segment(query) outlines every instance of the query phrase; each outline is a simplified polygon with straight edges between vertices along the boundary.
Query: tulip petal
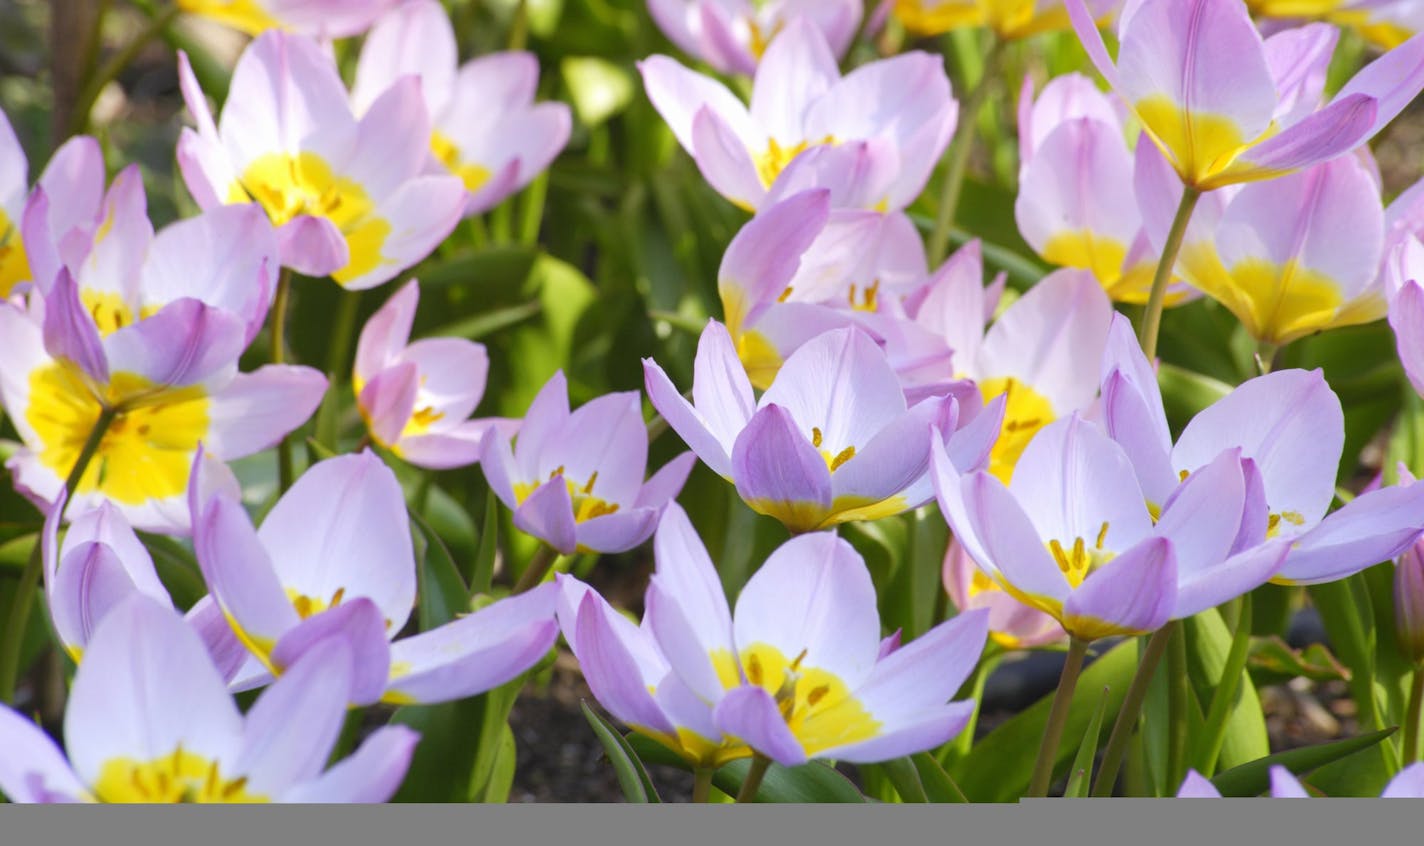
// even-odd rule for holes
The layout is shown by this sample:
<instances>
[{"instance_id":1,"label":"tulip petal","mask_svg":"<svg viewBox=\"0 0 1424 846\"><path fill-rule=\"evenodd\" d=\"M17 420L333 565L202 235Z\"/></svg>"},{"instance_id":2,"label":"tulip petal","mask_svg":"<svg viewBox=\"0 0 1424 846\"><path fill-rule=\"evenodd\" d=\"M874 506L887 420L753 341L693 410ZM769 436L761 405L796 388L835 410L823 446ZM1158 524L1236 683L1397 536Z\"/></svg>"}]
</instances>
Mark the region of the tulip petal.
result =
<instances>
[{"instance_id":1,"label":"tulip petal","mask_svg":"<svg viewBox=\"0 0 1424 846\"><path fill-rule=\"evenodd\" d=\"M1062 621L1065 629L1079 639L1089 641L1110 635L1143 634L1160 628L1170 618L1176 598L1176 564L1171 542L1163 538L1151 538L1126 551L1090 575L1065 601Z\"/></svg>"},{"instance_id":2,"label":"tulip petal","mask_svg":"<svg viewBox=\"0 0 1424 846\"><path fill-rule=\"evenodd\" d=\"M556 475L536 488L513 512L514 525L522 531L542 540L562 554L571 554L578 548L577 527L567 483L561 475Z\"/></svg>"},{"instance_id":3,"label":"tulip petal","mask_svg":"<svg viewBox=\"0 0 1424 846\"><path fill-rule=\"evenodd\" d=\"M739 740L782 766L798 766L807 762L806 751L787 725L775 700L761 687L747 685L730 690L716 705L713 712L714 722L720 731Z\"/></svg>"},{"instance_id":4,"label":"tulip petal","mask_svg":"<svg viewBox=\"0 0 1424 846\"><path fill-rule=\"evenodd\" d=\"M322 803L384 803L393 796L404 779L420 735L406 726L390 725L378 729L368 737L354 753L315 779L295 786L282 797L283 801L303 804Z\"/></svg>"},{"instance_id":5,"label":"tulip petal","mask_svg":"<svg viewBox=\"0 0 1424 846\"><path fill-rule=\"evenodd\" d=\"M1234 555L1220 563L1191 574L1179 572L1176 601L1171 614L1171 619L1184 619L1247 593L1271 580L1287 559L1291 547L1288 541L1278 539Z\"/></svg>"},{"instance_id":6,"label":"tulip petal","mask_svg":"<svg viewBox=\"0 0 1424 846\"><path fill-rule=\"evenodd\" d=\"M1311 584L1337 580L1400 554L1424 532L1424 485L1417 482L1407 485L1385 487L1359 496L1300 536L1279 573L1279 579L1292 583Z\"/></svg>"},{"instance_id":7,"label":"tulip petal","mask_svg":"<svg viewBox=\"0 0 1424 846\"><path fill-rule=\"evenodd\" d=\"M203 512L194 518L194 550L204 578L214 598L240 638L253 651L265 659L280 637L300 621L271 562L268 553L239 502L217 497L203 506Z\"/></svg>"},{"instance_id":8,"label":"tulip petal","mask_svg":"<svg viewBox=\"0 0 1424 846\"><path fill-rule=\"evenodd\" d=\"M284 436L298 428L315 412L327 388L326 376L313 368L295 365L266 365L250 373L238 373L229 384L211 396L210 415L213 423L205 439L212 453L224 459L236 459L275 446Z\"/></svg>"},{"instance_id":9,"label":"tulip petal","mask_svg":"<svg viewBox=\"0 0 1424 846\"><path fill-rule=\"evenodd\" d=\"M308 617L283 635L272 652L271 661L274 666L284 671L302 663L308 654L316 652L328 641L338 641L344 645L351 661L350 673L345 683L349 700L353 705L369 705L378 700L386 688L391 662L391 653L385 621L376 605L368 599L359 597Z\"/></svg>"},{"instance_id":10,"label":"tulip petal","mask_svg":"<svg viewBox=\"0 0 1424 846\"><path fill-rule=\"evenodd\" d=\"M649 683L625 641L625 637L636 637L637 629L630 624L621 627L627 632L621 636L613 618L617 613L595 593L588 592L578 607L576 625L579 663L591 690L601 705L625 724L671 735L676 735L676 729L653 699Z\"/></svg>"},{"instance_id":11,"label":"tulip petal","mask_svg":"<svg viewBox=\"0 0 1424 846\"><path fill-rule=\"evenodd\" d=\"M58 746L40 726L8 707L0 706L0 743L7 752L0 760L0 791L12 803L35 803L77 801L87 797L88 793Z\"/></svg>"},{"instance_id":12,"label":"tulip petal","mask_svg":"<svg viewBox=\"0 0 1424 846\"><path fill-rule=\"evenodd\" d=\"M732 454L732 468L738 494L755 511L775 517L798 532L818 528L832 505L832 480L826 461L801 431L788 411L773 403L759 410L736 440Z\"/></svg>"}]
</instances>

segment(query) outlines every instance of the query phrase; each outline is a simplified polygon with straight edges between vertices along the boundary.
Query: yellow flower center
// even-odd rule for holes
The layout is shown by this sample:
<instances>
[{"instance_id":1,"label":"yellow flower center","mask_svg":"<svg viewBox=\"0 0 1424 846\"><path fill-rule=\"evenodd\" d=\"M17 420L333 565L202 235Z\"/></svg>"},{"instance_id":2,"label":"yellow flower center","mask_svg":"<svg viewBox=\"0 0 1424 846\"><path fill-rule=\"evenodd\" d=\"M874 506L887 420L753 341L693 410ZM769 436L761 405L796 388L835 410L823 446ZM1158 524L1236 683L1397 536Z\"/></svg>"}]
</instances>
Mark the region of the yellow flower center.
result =
<instances>
[{"instance_id":1,"label":"yellow flower center","mask_svg":"<svg viewBox=\"0 0 1424 846\"><path fill-rule=\"evenodd\" d=\"M146 762L140 762L130 758L116 758L105 761L93 789L96 798L105 803L257 803L270 801L268 797L248 792L246 777L232 778L224 776L217 761L183 750L181 744L172 754Z\"/></svg>"},{"instance_id":2,"label":"yellow flower center","mask_svg":"<svg viewBox=\"0 0 1424 846\"><path fill-rule=\"evenodd\" d=\"M1090 573L1115 558L1115 553L1103 549L1109 526L1107 522L1103 523L1090 549L1083 537L1075 537L1067 547L1057 539L1050 540L1046 546L1070 586L1076 590Z\"/></svg>"},{"instance_id":3,"label":"yellow flower center","mask_svg":"<svg viewBox=\"0 0 1424 846\"><path fill-rule=\"evenodd\" d=\"M829 450L822 448L823 436L821 429L817 427L812 427L812 444L819 451L829 470L833 472L850 460L856 455L856 448L852 445L844 448L833 455Z\"/></svg>"},{"instance_id":4,"label":"yellow flower center","mask_svg":"<svg viewBox=\"0 0 1424 846\"><path fill-rule=\"evenodd\" d=\"M431 142L432 152L452 173L461 178L468 192L475 193L489 181L491 174L488 169L478 164L462 160L461 151L454 141L442 133L437 131L432 133Z\"/></svg>"},{"instance_id":5,"label":"yellow flower center","mask_svg":"<svg viewBox=\"0 0 1424 846\"><path fill-rule=\"evenodd\" d=\"M390 223L374 214L375 205L361 185L350 179L336 175L325 161L316 153L302 152L298 154L267 153L254 160L243 173L233 193L239 202L243 196L249 196L266 210L274 225L281 226L300 215L323 217L332 222L343 235L349 250L349 263L331 275L337 282L343 283L373 270L382 261L381 248L392 229Z\"/></svg>"},{"instance_id":6,"label":"yellow flower center","mask_svg":"<svg viewBox=\"0 0 1424 846\"><path fill-rule=\"evenodd\" d=\"M183 11L207 17L253 36L258 35L269 29L287 29L284 25L270 14L259 0L178 0L178 5Z\"/></svg>"},{"instance_id":7,"label":"yellow flower center","mask_svg":"<svg viewBox=\"0 0 1424 846\"><path fill-rule=\"evenodd\" d=\"M31 280L32 274L25 251L21 241L19 228L9 218L4 211L0 209L0 299L7 297L19 282Z\"/></svg>"},{"instance_id":8,"label":"yellow flower center","mask_svg":"<svg viewBox=\"0 0 1424 846\"><path fill-rule=\"evenodd\" d=\"M761 687L775 698L788 727L809 756L830 748L871 739L880 733L881 725L852 694L840 677L819 668L803 667L805 652L790 660L776 648L764 643L755 643L736 656L725 650L713 652L711 657L724 688L731 690L744 684L737 668L744 670L747 683Z\"/></svg>"},{"instance_id":9,"label":"yellow flower center","mask_svg":"<svg viewBox=\"0 0 1424 846\"><path fill-rule=\"evenodd\" d=\"M579 486L573 480L564 479L571 498L576 522L581 523L594 518L616 513L621 506L616 503L611 503L593 495L593 490L599 474L595 470L586 484ZM544 483L543 482L520 482L513 484L516 504L521 504ZM551 472L547 481L564 477L564 468L561 466Z\"/></svg>"},{"instance_id":10,"label":"yellow flower center","mask_svg":"<svg viewBox=\"0 0 1424 846\"><path fill-rule=\"evenodd\" d=\"M209 430L209 399L202 387L162 388L135 373L115 373L103 391L106 405L122 408L110 425L73 493L97 492L117 502L132 505L181 495L186 490L194 452ZM40 462L63 479L70 473L103 409L90 384L74 366L54 361L33 371L29 378L30 402L24 416L40 440L36 452Z\"/></svg>"},{"instance_id":11,"label":"yellow flower center","mask_svg":"<svg viewBox=\"0 0 1424 846\"><path fill-rule=\"evenodd\" d=\"M1001 395L1007 396L1001 432L991 451L988 471L1006 484L1010 481L1016 462L1036 433L1055 419L1056 415L1048 399L1026 384L1013 377L996 377L980 381L980 389L986 403Z\"/></svg>"},{"instance_id":12,"label":"yellow flower center","mask_svg":"<svg viewBox=\"0 0 1424 846\"><path fill-rule=\"evenodd\" d=\"M329 609L339 606L344 596L344 587L336 590L329 600L315 598L299 593L295 589L288 587L286 591L287 596L300 618L305 619Z\"/></svg>"},{"instance_id":13,"label":"yellow flower center","mask_svg":"<svg viewBox=\"0 0 1424 846\"><path fill-rule=\"evenodd\" d=\"M874 312L878 310L878 295L881 282L877 279L870 285L864 288L859 297L857 296L858 286L853 284L849 287L848 296L848 303L855 311ZM789 287L783 297L788 296L791 290Z\"/></svg>"}]
</instances>

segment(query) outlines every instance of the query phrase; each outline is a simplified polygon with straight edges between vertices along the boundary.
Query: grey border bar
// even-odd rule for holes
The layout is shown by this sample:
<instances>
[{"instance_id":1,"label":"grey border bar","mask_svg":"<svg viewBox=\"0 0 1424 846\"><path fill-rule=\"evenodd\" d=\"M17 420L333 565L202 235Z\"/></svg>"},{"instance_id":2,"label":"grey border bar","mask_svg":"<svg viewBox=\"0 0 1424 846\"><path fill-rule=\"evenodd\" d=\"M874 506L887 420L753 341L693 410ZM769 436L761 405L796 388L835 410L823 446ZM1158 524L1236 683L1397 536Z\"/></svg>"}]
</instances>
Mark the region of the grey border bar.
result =
<instances>
[{"instance_id":1,"label":"grey border bar","mask_svg":"<svg viewBox=\"0 0 1424 846\"><path fill-rule=\"evenodd\" d=\"M1078 800L1045 799L999 806L776 806L478 805L151 807L0 806L0 845L15 846L109 844L202 844L206 846L273 844L392 844L398 846L437 844L537 844L544 846L599 844L775 844L870 844L874 846L909 844L998 844L1061 846L1078 843L1156 846L1263 843L1322 844L1417 842L1424 829L1424 802L1369 799L1319 799L1300 801L1261 799L1134 799Z\"/></svg>"}]
</instances>

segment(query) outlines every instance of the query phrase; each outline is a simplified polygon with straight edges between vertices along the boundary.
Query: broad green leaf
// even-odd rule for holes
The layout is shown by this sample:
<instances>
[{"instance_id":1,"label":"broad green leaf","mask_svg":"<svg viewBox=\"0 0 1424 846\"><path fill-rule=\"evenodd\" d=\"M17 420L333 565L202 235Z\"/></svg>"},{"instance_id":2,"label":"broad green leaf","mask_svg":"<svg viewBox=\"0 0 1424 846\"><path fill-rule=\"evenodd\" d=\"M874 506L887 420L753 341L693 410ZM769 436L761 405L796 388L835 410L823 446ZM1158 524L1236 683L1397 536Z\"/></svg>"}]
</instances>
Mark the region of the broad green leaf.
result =
<instances>
[{"instance_id":1,"label":"broad green leaf","mask_svg":"<svg viewBox=\"0 0 1424 846\"><path fill-rule=\"evenodd\" d=\"M464 728L467 733L473 727L477 727L478 731L472 732L477 738L474 757L468 766L469 775L465 790L466 798L459 801L470 801L470 797L493 794L492 785L502 777L501 765L503 752L504 736L509 730L508 721L510 713L527 677L537 675L538 668L477 698L483 705L477 720Z\"/></svg>"},{"instance_id":2,"label":"broad green leaf","mask_svg":"<svg viewBox=\"0 0 1424 846\"><path fill-rule=\"evenodd\" d=\"M1302 650L1292 649L1281 637L1253 638L1249 662L1252 673L1258 684L1266 682L1282 683L1296 677L1303 677L1316 681L1349 680L1350 672L1322 643L1311 644Z\"/></svg>"},{"instance_id":3,"label":"broad green leaf","mask_svg":"<svg viewBox=\"0 0 1424 846\"><path fill-rule=\"evenodd\" d=\"M1087 797L1092 784L1093 764L1097 751L1103 716L1107 706L1110 692L1105 687L1098 707L1084 734L1077 754L1070 768L1070 777L1064 797Z\"/></svg>"},{"instance_id":4,"label":"broad green leaf","mask_svg":"<svg viewBox=\"0 0 1424 846\"><path fill-rule=\"evenodd\" d=\"M929 801L917 767L907 756L879 763L878 768L889 781L902 802L907 803L923 804Z\"/></svg>"},{"instance_id":5,"label":"broad green leaf","mask_svg":"<svg viewBox=\"0 0 1424 846\"><path fill-rule=\"evenodd\" d=\"M1042 741L1052 698L1049 694L1029 708L1011 718L979 741L967 755L952 764L947 771L971 802L1012 802L1024 795ZM1066 726L1064 737L1081 737L1086 731L1101 700L1081 692L1108 689L1104 718L1115 718L1137 666L1137 643L1135 639L1119 643L1091 663L1082 673ZM1071 744L1061 744L1054 767L1065 765L1075 752Z\"/></svg>"},{"instance_id":6,"label":"broad green leaf","mask_svg":"<svg viewBox=\"0 0 1424 846\"><path fill-rule=\"evenodd\" d=\"M417 550L418 573L419 579L418 612L421 631L428 631L452 620L468 606L470 594L448 549L426 520L412 509L407 512L416 526L422 543Z\"/></svg>"},{"instance_id":7,"label":"broad green leaf","mask_svg":"<svg viewBox=\"0 0 1424 846\"><path fill-rule=\"evenodd\" d=\"M0 569L13 569L17 574L25 568L33 549L39 538L38 532L17 537L0 544Z\"/></svg>"},{"instance_id":8,"label":"broad green leaf","mask_svg":"<svg viewBox=\"0 0 1424 846\"><path fill-rule=\"evenodd\" d=\"M758 803L861 803L866 799L849 779L829 765L819 761L813 761L807 764L789 768L773 763L766 772L754 801ZM727 764L719 769L714 777L714 785L728 794L736 797L750 765L750 759L744 759Z\"/></svg>"},{"instance_id":9,"label":"broad green leaf","mask_svg":"<svg viewBox=\"0 0 1424 846\"><path fill-rule=\"evenodd\" d=\"M1289 750L1241 764L1217 775L1211 781L1224 796L1245 797L1258 795L1269 788L1269 768L1278 764L1298 776L1375 746L1395 732L1392 728L1333 742ZM1380 789L1375 789L1373 796L1378 794Z\"/></svg>"},{"instance_id":10,"label":"broad green leaf","mask_svg":"<svg viewBox=\"0 0 1424 846\"><path fill-rule=\"evenodd\" d=\"M917 771L929 802L945 804L960 804L968 801L961 789L938 763L934 756L925 751L909 757Z\"/></svg>"},{"instance_id":11,"label":"broad green leaf","mask_svg":"<svg viewBox=\"0 0 1424 846\"><path fill-rule=\"evenodd\" d=\"M391 718L390 723L408 726L420 733L420 741L416 748L406 776L393 801L432 803L464 802L468 800L471 768L480 744L480 732L476 730L485 711L486 695L433 705L413 705L399 708Z\"/></svg>"},{"instance_id":12,"label":"broad green leaf","mask_svg":"<svg viewBox=\"0 0 1424 846\"><path fill-rule=\"evenodd\" d=\"M581 703L581 709L587 721L602 745L618 779L621 790L628 802L641 804L660 801L641 761L634 750L616 729L593 710L586 701Z\"/></svg>"},{"instance_id":13,"label":"broad green leaf","mask_svg":"<svg viewBox=\"0 0 1424 846\"><path fill-rule=\"evenodd\" d=\"M506 803L512 786L517 762L517 746L515 737L509 725L505 723L501 731L496 754L486 782L473 793L471 801L479 803Z\"/></svg>"},{"instance_id":14,"label":"broad green leaf","mask_svg":"<svg viewBox=\"0 0 1424 846\"><path fill-rule=\"evenodd\" d=\"M1215 608L1185 620L1185 631L1187 635L1189 674L1199 702L1209 702L1222 676L1231 646L1232 634ZM1271 750L1259 696L1247 677L1238 686L1238 698L1227 722L1225 735L1218 761L1221 767L1227 768L1268 755Z\"/></svg>"},{"instance_id":15,"label":"broad green leaf","mask_svg":"<svg viewBox=\"0 0 1424 846\"><path fill-rule=\"evenodd\" d=\"M185 611L209 592L200 568L191 550L183 544L170 537L140 532L139 537L149 552L158 575L177 607Z\"/></svg>"}]
</instances>

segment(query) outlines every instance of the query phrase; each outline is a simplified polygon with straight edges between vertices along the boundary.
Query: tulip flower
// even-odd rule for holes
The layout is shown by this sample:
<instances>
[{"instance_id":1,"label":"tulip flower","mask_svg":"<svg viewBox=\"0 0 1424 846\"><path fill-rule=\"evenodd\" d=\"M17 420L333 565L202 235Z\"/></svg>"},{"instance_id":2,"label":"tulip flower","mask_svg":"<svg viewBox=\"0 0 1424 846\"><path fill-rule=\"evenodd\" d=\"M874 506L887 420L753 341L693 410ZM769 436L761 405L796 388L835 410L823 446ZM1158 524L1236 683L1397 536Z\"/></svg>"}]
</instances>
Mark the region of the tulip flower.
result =
<instances>
[{"instance_id":1,"label":"tulip flower","mask_svg":"<svg viewBox=\"0 0 1424 846\"><path fill-rule=\"evenodd\" d=\"M1246 185L1203 204L1187 229L1176 270L1185 281L1225 305L1260 343L1280 345L1321 330L1373 321L1386 315L1387 305L1380 269L1387 234L1377 179L1369 165L1357 156L1345 156L1269 181ZM1148 234L1158 247L1166 241L1174 197L1182 191L1156 152L1142 144L1147 160L1140 160L1138 194L1145 206L1156 206L1157 214L1148 213Z\"/></svg>"},{"instance_id":2,"label":"tulip flower","mask_svg":"<svg viewBox=\"0 0 1424 846\"><path fill-rule=\"evenodd\" d=\"M953 132L957 113L941 58L917 51L864 65L842 78L825 36L802 17L790 22L772 41L757 70L749 109L721 83L691 71L667 56L655 55L639 63L648 97L714 189L745 210L757 210L783 170L808 148L869 141L879 190L861 206L881 211L903 209L921 192Z\"/></svg>"},{"instance_id":3,"label":"tulip flower","mask_svg":"<svg viewBox=\"0 0 1424 846\"><path fill-rule=\"evenodd\" d=\"M202 209L236 203L257 203L278 228L282 264L306 275L331 277L346 288L361 289L379 285L426 256L457 224L467 199L460 179L447 175L423 175L430 156L430 122L417 77L402 77L379 95L359 119L350 110L346 91L332 59L308 38L270 31L258 37L238 59L220 124L215 123L185 54L179 54L180 87L197 129L184 128L178 144L179 166L191 194Z\"/></svg>"},{"instance_id":4,"label":"tulip flower","mask_svg":"<svg viewBox=\"0 0 1424 846\"><path fill-rule=\"evenodd\" d=\"M257 530L238 501L225 492L209 493L202 462L197 464L192 485L195 553L214 600L239 640L275 676L290 672L292 660L329 638L342 639L374 657L357 662L352 702L428 703L473 696L513 679L543 657L557 636L552 586L507 599L420 634L384 645L399 634L409 618L416 596L416 567L402 491L393 473L372 454L366 452L329 459L311 467L275 504Z\"/></svg>"},{"instance_id":5,"label":"tulip flower","mask_svg":"<svg viewBox=\"0 0 1424 846\"><path fill-rule=\"evenodd\" d=\"M968 612L937 626L910 643L884 655L873 584L864 562L849 544L830 533L806 534L784 543L748 581L731 612L706 551L681 509L667 509L658 530L656 570L648 590L646 624L680 683L711 710L715 731L736 739L775 762L791 767L819 757L866 764L911 754L946 743L964 727L975 704L949 701L977 662L986 638L987 611ZM602 680L632 700L637 677Z\"/></svg>"},{"instance_id":6,"label":"tulip flower","mask_svg":"<svg viewBox=\"0 0 1424 846\"><path fill-rule=\"evenodd\" d=\"M19 291L21 283L31 282L44 293L49 291L62 265L76 270L93 247L96 234L106 218L104 206L106 173L103 155L97 140L89 136L74 136L60 146L51 157L32 192L27 190L26 160L11 127L0 112L0 157L6 162L0 180L0 258L0 298Z\"/></svg>"},{"instance_id":7,"label":"tulip flower","mask_svg":"<svg viewBox=\"0 0 1424 846\"><path fill-rule=\"evenodd\" d=\"M1380 798L1424 798L1424 762L1416 762L1401 769L1383 790ZM1308 798L1309 794L1301 783L1284 766L1274 765L1269 769L1270 783L1270 795L1274 798ZM1189 770L1176 795L1180 798L1221 798L1221 793L1212 783L1195 770Z\"/></svg>"},{"instance_id":8,"label":"tulip flower","mask_svg":"<svg viewBox=\"0 0 1424 846\"><path fill-rule=\"evenodd\" d=\"M957 540L952 538L943 561L942 582L954 606L962 612L985 608L988 612L989 637L1004 649L1027 649L1059 641L1066 637L1064 630L1052 616L1016 599L982 571Z\"/></svg>"},{"instance_id":9,"label":"tulip flower","mask_svg":"<svg viewBox=\"0 0 1424 846\"><path fill-rule=\"evenodd\" d=\"M1330 160L1361 145L1392 120L1424 88L1424 39L1413 38L1360 70L1323 108L1318 108L1329 51L1320 48L1335 38L1328 26L1287 31L1263 40L1241 0L1143 0L1119 21L1120 51L1114 64L1083 0L1065 0L1074 26L1096 68L1130 107L1185 185L1204 192L1235 183L1272 178Z\"/></svg>"},{"instance_id":10,"label":"tulip flower","mask_svg":"<svg viewBox=\"0 0 1424 846\"><path fill-rule=\"evenodd\" d=\"M0 303L0 399L25 446L8 461L18 488L47 512L96 427L106 422L100 441L69 499L77 514L107 501L118 507L133 526L149 531L186 533L190 519L184 496L190 469L200 442L216 457L227 461L269 448L313 413L326 387L325 377L311 368L271 365L246 374L237 372L237 359L264 320L275 279L276 240L261 211L248 208L217 209L171 225L153 236L136 166L119 174L105 201L103 219L74 269L62 265L48 295L32 292L27 310ZM43 238L29 242L32 255L58 254Z\"/></svg>"},{"instance_id":11,"label":"tulip flower","mask_svg":"<svg viewBox=\"0 0 1424 846\"><path fill-rule=\"evenodd\" d=\"M515 525L565 555L580 550L622 552L637 546L651 535L662 510L680 491L695 459L691 453L682 453L644 482L648 440L638 392L614 393L597 398L571 413L568 404L566 379L560 370L547 382L531 404L513 445L495 428L485 433L480 464L493 491L512 512Z\"/></svg>"},{"instance_id":12,"label":"tulip flower","mask_svg":"<svg viewBox=\"0 0 1424 846\"><path fill-rule=\"evenodd\" d=\"M711 320L699 339L691 404L682 397L662 368L649 358L644 360L646 387L652 404L710 469L735 484L738 493L751 509L778 519L793 532L807 532L854 520L873 520L918 507L932 497L924 438L934 425L943 432L957 462L967 469L983 465L999 426L999 406L979 412L976 404L963 405L953 396L928 397L907 409L903 391L882 350L863 332L852 327L827 332L802 345L785 363L770 387L757 402L725 327Z\"/></svg>"},{"instance_id":13,"label":"tulip flower","mask_svg":"<svg viewBox=\"0 0 1424 846\"><path fill-rule=\"evenodd\" d=\"M299 33L321 39L344 38L361 34L386 10L401 0L178 0L178 7L185 12L208 18L253 36L275 29Z\"/></svg>"},{"instance_id":14,"label":"tulip flower","mask_svg":"<svg viewBox=\"0 0 1424 846\"><path fill-rule=\"evenodd\" d=\"M1108 636L1151 632L1172 619L1182 619L1252 590L1276 574L1286 553L1285 543L1263 544L1264 508L1258 470L1238 451L1225 451L1186 482L1155 520L1148 508L1126 450L1076 413L1041 429L1024 451L1007 486L989 472L960 473L941 448L932 442L935 490L945 517L962 546L988 576L1015 598L1054 617L1068 634L1085 642Z\"/></svg>"},{"instance_id":15,"label":"tulip flower","mask_svg":"<svg viewBox=\"0 0 1424 846\"><path fill-rule=\"evenodd\" d=\"M828 330L857 324L873 334L884 335L882 324L871 325L870 318L923 287L926 268L923 245L912 223L903 214L881 214L833 207L832 189L817 187L773 199L735 235L724 254L718 273L718 286L727 328L754 387L768 388L787 357L806 341ZM940 357L947 366L948 349Z\"/></svg>"},{"instance_id":16,"label":"tulip flower","mask_svg":"<svg viewBox=\"0 0 1424 846\"><path fill-rule=\"evenodd\" d=\"M415 465L432 469L449 469L477 462L484 432L494 426L511 435L518 422L500 419L466 420L483 396L489 361L483 345L458 338L433 338L407 343L420 295L417 280L411 280L368 321L358 340L352 383L359 409L374 440Z\"/></svg>"},{"instance_id":17,"label":"tulip flower","mask_svg":"<svg viewBox=\"0 0 1424 846\"><path fill-rule=\"evenodd\" d=\"M704 61L720 73L752 75L773 38L794 19L803 18L822 33L833 56L843 58L861 22L864 4L859 0L777 0L770 2L743 0L648 0L648 9L654 21L666 36L686 53Z\"/></svg>"},{"instance_id":18,"label":"tulip flower","mask_svg":"<svg viewBox=\"0 0 1424 846\"><path fill-rule=\"evenodd\" d=\"M376 23L363 44L351 97L357 115L367 115L385 92L408 74L417 75L429 118L429 148L436 162L430 171L458 175L468 194L465 215L488 211L538 176L567 144L571 126L569 106L561 102L533 103L539 76L538 60L532 53L511 51L487 55L459 66L455 34L444 8L433 0L414 0L395 6Z\"/></svg>"},{"instance_id":19,"label":"tulip flower","mask_svg":"<svg viewBox=\"0 0 1424 846\"><path fill-rule=\"evenodd\" d=\"M641 626L627 619L587 584L561 573L556 577L560 588L558 617L561 629L596 700L617 719L644 736L651 737L674 752L694 768L716 768L732 760L749 757L753 751L740 741L722 734L712 719L712 706L700 699L672 670L646 618ZM687 549L675 547L680 535L660 531L654 540L657 559L707 555L700 545ZM711 580L701 586L707 598L720 596L722 589L710 562L697 561L691 569L697 578L711 574ZM673 503L664 513L664 521L687 520L680 508ZM725 612L725 603L707 602L709 613Z\"/></svg>"},{"instance_id":20,"label":"tulip flower","mask_svg":"<svg viewBox=\"0 0 1424 846\"><path fill-rule=\"evenodd\" d=\"M1257 467L1266 503L1266 538L1290 540L1291 550L1273 582L1307 584L1334 581L1401 554L1424 530L1424 485L1398 485L1364 493L1333 513L1326 514L1335 495L1335 482L1344 440L1344 419L1340 403L1320 371L1280 370L1245 382L1191 419L1173 445L1153 369L1141 352L1125 319L1118 317L1104 362L1102 411L1105 429L1126 451L1148 504L1153 509L1179 495L1179 485L1228 450L1237 450Z\"/></svg>"},{"instance_id":21,"label":"tulip flower","mask_svg":"<svg viewBox=\"0 0 1424 846\"><path fill-rule=\"evenodd\" d=\"M1056 30L1068 29L1071 24L1063 0L885 0L893 3L893 13L911 33L920 36L931 36L966 27L989 27L1002 39L1016 39ZM1090 6L1098 16L1104 14L1114 5L1110 0L1091 0Z\"/></svg>"},{"instance_id":22,"label":"tulip flower","mask_svg":"<svg viewBox=\"0 0 1424 846\"><path fill-rule=\"evenodd\" d=\"M1397 47L1424 28L1424 7L1413 0L1343 0L1328 15L1329 21L1351 28L1373 43L1385 49Z\"/></svg>"},{"instance_id":23,"label":"tulip flower","mask_svg":"<svg viewBox=\"0 0 1424 846\"><path fill-rule=\"evenodd\" d=\"M238 710L198 638L175 612L146 596L132 596L113 609L100 624L74 678L64 721L65 752L38 725L8 707L0 707L0 743L7 751L0 763L0 789L12 802L383 802L395 793L406 772L419 735L402 725L379 728L350 756L328 769L326 763L342 729L353 672L352 654L343 644L331 641L305 655L244 714Z\"/></svg>"},{"instance_id":24,"label":"tulip flower","mask_svg":"<svg viewBox=\"0 0 1424 846\"><path fill-rule=\"evenodd\" d=\"M1401 555L1394 568L1394 598L1396 635L1401 651L1417 665L1424 660L1424 551L1417 542Z\"/></svg>"},{"instance_id":25,"label":"tulip flower","mask_svg":"<svg viewBox=\"0 0 1424 846\"><path fill-rule=\"evenodd\" d=\"M1020 187L1014 213L1021 234L1040 256L1052 264L1091 270L1114 301L1146 303L1158 256L1147 238L1132 183L1134 160L1125 142L1123 124L1112 101L1079 73L1053 78L1034 101L1031 81L1026 79L1019 105ZM1180 283L1168 290L1167 303L1180 303L1192 290Z\"/></svg>"},{"instance_id":26,"label":"tulip flower","mask_svg":"<svg viewBox=\"0 0 1424 846\"><path fill-rule=\"evenodd\" d=\"M1051 422L1073 412L1086 410L1092 404L1098 385L1076 362L1102 356L1113 310L1097 279L1085 271L1062 270L1051 273L1005 310L987 331L983 330L985 289L973 274L958 277L955 290L946 291L921 307L917 320L939 326L954 353L952 361L954 376L975 379L986 402L1005 397L1003 428L994 443L988 469L1002 481L1008 481L1016 461L1036 432Z\"/></svg>"}]
</instances>

